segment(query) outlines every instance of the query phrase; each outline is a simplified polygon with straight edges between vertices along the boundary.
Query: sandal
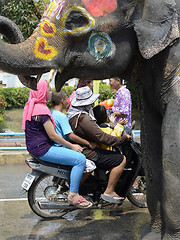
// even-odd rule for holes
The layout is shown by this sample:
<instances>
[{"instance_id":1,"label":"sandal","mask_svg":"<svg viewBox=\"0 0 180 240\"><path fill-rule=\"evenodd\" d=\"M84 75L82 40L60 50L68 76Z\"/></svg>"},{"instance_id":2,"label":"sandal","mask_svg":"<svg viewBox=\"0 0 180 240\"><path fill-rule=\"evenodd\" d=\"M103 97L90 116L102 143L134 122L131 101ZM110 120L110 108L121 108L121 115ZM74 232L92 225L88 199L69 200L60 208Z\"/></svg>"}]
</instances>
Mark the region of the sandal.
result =
<instances>
[{"instance_id":1,"label":"sandal","mask_svg":"<svg viewBox=\"0 0 180 240\"><path fill-rule=\"evenodd\" d=\"M111 203L122 203L124 200L124 198L119 196L120 195L115 194L113 195L101 194L101 198L105 201ZM119 199L117 199L118 196Z\"/></svg>"},{"instance_id":2,"label":"sandal","mask_svg":"<svg viewBox=\"0 0 180 240\"><path fill-rule=\"evenodd\" d=\"M86 200L86 199L81 196L80 196L78 200L73 200L75 201L71 200L68 199L68 203L71 205L76 206L78 208L89 208L93 205L92 204L91 202ZM84 203L88 203L88 205L84 206L82 204Z\"/></svg>"}]
</instances>

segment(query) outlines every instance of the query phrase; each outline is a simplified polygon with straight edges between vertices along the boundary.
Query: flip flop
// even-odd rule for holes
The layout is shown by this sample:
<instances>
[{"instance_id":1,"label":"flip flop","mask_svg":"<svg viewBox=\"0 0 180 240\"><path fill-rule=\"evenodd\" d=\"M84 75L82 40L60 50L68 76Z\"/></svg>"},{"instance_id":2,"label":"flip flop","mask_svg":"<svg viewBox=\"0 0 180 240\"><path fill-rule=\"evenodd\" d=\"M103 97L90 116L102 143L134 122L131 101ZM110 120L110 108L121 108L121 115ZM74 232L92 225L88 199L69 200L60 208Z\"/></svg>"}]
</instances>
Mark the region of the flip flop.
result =
<instances>
[{"instance_id":1,"label":"flip flop","mask_svg":"<svg viewBox=\"0 0 180 240\"><path fill-rule=\"evenodd\" d=\"M124 199L125 198L119 199L114 198L117 197L122 198L120 196L116 195L111 195L101 194L101 198L105 201L111 203L122 203Z\"/></svg>"},{"instance_id":2,"label":"flip flop","mask_svg":"<svg viewBox=\"0 0 180 240\"><path fill-rule=\"evenodd\" d=\"M68 199L68 203L71 205L76 206L78 208L83 208L81 209L85 208L89 208L93 205L92 204L91 202L86 200L86 199L81 196L80 196L78 200L74 200L74 202L72 199L72 201ZM89 203L89 204L85 206L81 205L82 203L86 203L84 202L88 203Z\"/></svg>"}]
</instances>

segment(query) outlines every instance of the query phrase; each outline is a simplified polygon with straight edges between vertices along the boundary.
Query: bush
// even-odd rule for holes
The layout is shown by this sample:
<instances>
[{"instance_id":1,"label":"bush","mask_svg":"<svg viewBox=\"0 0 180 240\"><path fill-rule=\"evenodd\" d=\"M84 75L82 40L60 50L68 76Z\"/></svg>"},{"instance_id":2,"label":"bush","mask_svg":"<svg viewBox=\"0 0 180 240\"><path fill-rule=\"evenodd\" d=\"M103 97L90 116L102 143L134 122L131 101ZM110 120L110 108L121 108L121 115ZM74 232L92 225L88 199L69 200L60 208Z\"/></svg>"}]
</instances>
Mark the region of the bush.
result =
<instances>
[{"instance_id":1,"label":"bush","mask_svg":"<svg viewBox=\"0 0 180 240\"><path fill-rule=\"evenodd\" d=\"M0 121L2 121L5 114L5 109L7 105L6 101L4 100L4 96L0 94Z\"/></svg>"},{"instance_id":2,"label":"bush","mask_svg":"<svg viewBox=\"0 0 180 240\"><path fill-rule=\"evenodd\" d=\"M99 102L101 102L107 99L109 99L114 98L114 97L116 93L116 91L111 89L110 86L105 83L101 82L99 87L99 91L100 95L99 98Z\"/></svg>"},{"instance_id":3,"label":"bush","mask_svg":"<svg viewBox=\"0 0 180 240\"><path fill-rule=\"evenodd\" d=\"M6 88L0 89L0 94L2 94L4 96L5 100L7 103L7 108L18 107L23 107L28 100L29 96L30 89L25 87L23 88L17 87L19 88Z\"/></svg>"},{"instance_id":4,"label":"bush","mask_svg":"<svg viewBox=\"0 0 180 240\"><path fill-rule=\"evenodd\" d=\"M3 96L3 98L7 104L5 107L7 106L7 108L24 107L25 103L28 101L30 89L25 87L21 88L4 88L0 89L0 96ZM105 83L101 82L99 88L100 97L99 98L99 102L101 102L107 99L114 98L116 91L111 89L110 86ZM138 96L136 86L132 83L126 85L128 86L126 87L130 90L132 99L132 104L133 108L137 109L138 107ZM75 87L69 86L64 85L62 89L63 90L64 90L68 97L72 94L71 93L75 90ZM52 105L51 101L48 101L47 105L50 107L52 107ZM53 91L56 89L52 89Z\"/></svg>"}]
</instances>

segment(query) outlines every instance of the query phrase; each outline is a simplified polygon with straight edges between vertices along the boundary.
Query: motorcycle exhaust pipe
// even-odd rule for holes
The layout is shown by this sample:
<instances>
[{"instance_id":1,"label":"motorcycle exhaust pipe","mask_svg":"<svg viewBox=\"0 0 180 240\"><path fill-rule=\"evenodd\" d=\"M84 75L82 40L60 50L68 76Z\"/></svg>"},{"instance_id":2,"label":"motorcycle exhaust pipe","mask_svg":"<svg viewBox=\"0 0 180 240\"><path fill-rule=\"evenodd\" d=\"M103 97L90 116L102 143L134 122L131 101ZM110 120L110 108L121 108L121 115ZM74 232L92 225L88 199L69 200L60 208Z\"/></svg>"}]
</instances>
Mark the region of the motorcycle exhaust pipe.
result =
<instances>
[{"instance_id":1,"label":"motorcycle exhaust pipe","mask_svg":"<svg viewBox=\"0 0 180 240\"><path fill-rule=\"evenodd\" d=\"M42 201L38 202L38 204L41 210L52 210L57 209L62 210L64 209L69 210L74 209L77 207L70 205L68 204L70 203L63 203L65 202L60 203L54 202L40 202Z\"/></svg>"}]
</instances>

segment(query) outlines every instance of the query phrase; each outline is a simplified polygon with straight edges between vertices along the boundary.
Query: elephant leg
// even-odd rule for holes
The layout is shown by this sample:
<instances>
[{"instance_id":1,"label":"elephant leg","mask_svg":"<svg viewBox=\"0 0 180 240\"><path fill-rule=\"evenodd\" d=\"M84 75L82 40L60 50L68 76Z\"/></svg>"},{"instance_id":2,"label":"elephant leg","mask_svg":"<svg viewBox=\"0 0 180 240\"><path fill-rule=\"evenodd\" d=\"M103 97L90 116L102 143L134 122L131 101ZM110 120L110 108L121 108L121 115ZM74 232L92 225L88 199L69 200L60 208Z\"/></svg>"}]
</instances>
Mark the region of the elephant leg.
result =
<instances>
[{"instance_id":1,"label":"elephant leg","mask_svg":"<svg viewBox=\"0 0 180 240\"><path fill-rule=\"evenodd\" d=\"M177 84L175 90L173 94L173 98L168 102L165 114L163 121L162 131L163 147L162 157L163 167L163 197L165 225L165 234L162 240L175 239L180 240L180 207L179 209L180 203L180 85Z\"/></svg>"},{"instance_id":2,"label":"elephant leg","mask_svg":"<svg viewBox=\"0 0 180 240\"><path fill-rule=\"evenodd\" d=\"M162 176L162 143L161 136L162 116L153 109L145 99L142 105L142 117L141 136L141 140L143 159L145 168L145 172L147 181L147 199L148 207L151 217L151 232L142 239L146 240L160 240L162 235L162 230L165 226L163 217L162 192L163 187Z\"/></svg>"}]
</instances>

